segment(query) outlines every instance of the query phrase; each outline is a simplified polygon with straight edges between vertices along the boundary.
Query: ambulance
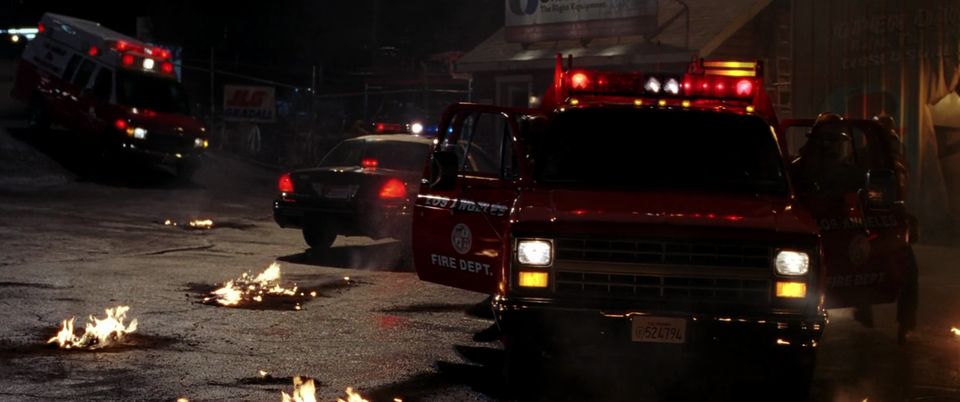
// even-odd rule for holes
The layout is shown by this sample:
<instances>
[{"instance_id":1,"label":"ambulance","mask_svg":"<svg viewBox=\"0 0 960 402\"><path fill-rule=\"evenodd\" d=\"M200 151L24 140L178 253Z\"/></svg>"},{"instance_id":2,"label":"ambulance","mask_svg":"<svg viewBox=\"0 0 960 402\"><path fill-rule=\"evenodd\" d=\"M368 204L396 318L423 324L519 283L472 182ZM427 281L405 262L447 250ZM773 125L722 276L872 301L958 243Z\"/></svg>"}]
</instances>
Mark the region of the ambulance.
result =
<instances>
[{"instance_id":1,"label":"ambulance","mask_svg":"<svg viewBox=\"0 0 960 402\"><path fill-rule=\"evenodd\" d=\"M916 268L910 247L909 225L898 190L895 158L888 157L885 134L875 122L844 120L809 127L810 133L792 141L798 148L831 132L856 137L853 151L877 152L858 174L850 187L826 195L826 182L810 193L796 184L806 181L786 150L787 139L765 92L760 62L695 60L684 73L598 71L575 68L558 57L553 82L540 109L526 109L459 103L447 109L413 209L413 260L419 279L490 295L506 354L505 376L514 389L524 393L551 379L552 359L570 359L581 367L587 359L632 359L640 367L658 367L727 352L730 362L739 362L748 352L759 357L765 378L741 389L776 391L765 400L802 400L812 379L816 352L827 322L826 308L900 302L901 333L911 329L916 309Z\"/></svg>"},{"instance_id":2,"label":"ambulance","mask_svg":"<svg viewBox=\"0 0 960 402\"><path fill-rule=\"evenodd\" d=\"M42 131L56 124L82 136L91 145L104 153L132 157L136 160L172 166L182 178L189 178L198 167L208 143L205 126L191 115L185 89L179 81L170 50L142 42L104 27L95 22L49 13L42 17L36 38L26 46L18 67L12 96L29 105L29 126Z\"/></svg>"}]
</instances>

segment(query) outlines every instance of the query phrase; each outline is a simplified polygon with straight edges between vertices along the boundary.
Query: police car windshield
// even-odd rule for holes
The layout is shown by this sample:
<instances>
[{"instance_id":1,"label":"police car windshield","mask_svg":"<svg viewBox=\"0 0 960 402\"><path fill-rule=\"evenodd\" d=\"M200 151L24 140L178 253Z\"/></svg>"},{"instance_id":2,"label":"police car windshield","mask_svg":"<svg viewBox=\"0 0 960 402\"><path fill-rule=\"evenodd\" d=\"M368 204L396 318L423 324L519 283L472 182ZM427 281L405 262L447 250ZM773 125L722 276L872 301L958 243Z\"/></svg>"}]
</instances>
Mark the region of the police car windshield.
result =
<instances>
[{"instance_id":1,"label":"police car windshield","mask_svg":"<svg viewBox=\"0 0 960 402\"><path fill-rule=\"evenodd\" d=\"M549 123L545 133L535 139L536 175L538 182L595 187L744 193L785 194L787 189L782 160L769 126L757 117L705 112L600 108L570 110L557 116Z\"/></svg>"},{"instance_id":2,"label":"police car windshield","mask_svg":"<svg viewBox=\"0 0 960 402\"><path fill-rule=\"evenodd\" d=\"M166 113L189 114L189 106L182 85L178 82L171 79L152 76L145 74L122 71L117 74L117 102L123 105Z\"/></svg>"},{"instance_id":3,"label":"police car windshield","mask_svg":"<svg viewBox=\"0 0 960 402\"><path fill-rule=\"evenodd\" d=\"M378 140L379 141L349 140L341 143L328 153L320 163L320 167L349 167L362 166L364 160L375 160L377 169L387 169L417 172L422 170L430 149L429 145L415 142Z\"/></svg>"}]
</instances>

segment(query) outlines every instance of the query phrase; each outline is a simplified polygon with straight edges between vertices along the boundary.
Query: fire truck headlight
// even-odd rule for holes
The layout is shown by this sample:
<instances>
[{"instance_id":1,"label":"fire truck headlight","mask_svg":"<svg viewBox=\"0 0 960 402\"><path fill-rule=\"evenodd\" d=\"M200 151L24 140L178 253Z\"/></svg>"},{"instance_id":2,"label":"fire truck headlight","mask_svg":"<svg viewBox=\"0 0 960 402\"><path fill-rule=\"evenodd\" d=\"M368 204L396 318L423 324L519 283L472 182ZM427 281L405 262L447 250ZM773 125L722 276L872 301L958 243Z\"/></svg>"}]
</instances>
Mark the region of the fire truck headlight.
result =
<instances>
[{"instance_id":1,"label":"fire truck headlight","mask_svg":"<svg viewBox=\"0 0 960 402\"><path fill-rule=\"evenodd\" d=\"M796 251L782 250L777 253L775 260L776 272L782 275L793 276L798 276L807 274L809 272L810 258L808 254L804 252Z\"/></svg>"},{"instance_id":2,"label":"fire truck headlight","mask_svg":"<svg viewBox=\"0 0 960 402\"><path fill-rule=\"evenodd\" d=\"M553 251L552 242L545 240L522 239L517 241L517 259L520 264L535 266L548 266L552 264Z\"/></svg>"}]
</instances>

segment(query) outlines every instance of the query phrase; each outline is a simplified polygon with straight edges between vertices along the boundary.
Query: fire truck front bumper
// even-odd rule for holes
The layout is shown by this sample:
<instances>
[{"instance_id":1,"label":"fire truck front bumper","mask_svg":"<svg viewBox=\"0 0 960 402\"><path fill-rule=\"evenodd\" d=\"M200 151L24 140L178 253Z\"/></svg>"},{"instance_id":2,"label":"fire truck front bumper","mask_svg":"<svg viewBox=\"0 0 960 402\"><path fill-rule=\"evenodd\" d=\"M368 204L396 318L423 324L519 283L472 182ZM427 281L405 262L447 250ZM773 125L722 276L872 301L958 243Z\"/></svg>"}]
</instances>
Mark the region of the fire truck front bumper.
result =
<instances>
[{"instance_id":1,"label":"fire truck front bumper","mask_svg":"<svg viewBox=\"0 0 960 402\"><path fill-rule=\"evenodd\" d=\"M593 356L607 352L621 354L630 349L636 349L639 353L652 347L673 348L679 351L690 352L713 348L745 347L750 349L797 350L816 348L826 324L826 313L807 314L785 311L766 311L743 309L735 312L707 311L692 313L687 311L652 307L632 308L621 306L610 308L572 304L540 299L509 299L501 298L494 301L496 320L505 338L568 350L573 349Z\"/></svg>"}]
</instances>

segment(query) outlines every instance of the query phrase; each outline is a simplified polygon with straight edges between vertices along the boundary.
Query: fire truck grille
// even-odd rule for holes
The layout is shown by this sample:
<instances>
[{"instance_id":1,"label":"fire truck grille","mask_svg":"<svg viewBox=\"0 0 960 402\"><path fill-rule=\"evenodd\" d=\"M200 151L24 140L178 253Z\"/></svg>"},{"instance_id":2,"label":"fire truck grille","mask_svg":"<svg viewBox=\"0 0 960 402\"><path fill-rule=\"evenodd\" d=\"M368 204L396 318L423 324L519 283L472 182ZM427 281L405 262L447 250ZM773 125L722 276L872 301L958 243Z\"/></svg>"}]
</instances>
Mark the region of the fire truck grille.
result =
<instances>
[{"instance_id":1,"label":"fire truck grille","mask_svg":"<svg viewBox=\"0 0 960 402\"><path fill-rule=\"evenodd\" d=\"M193 145L193 139L183 136L177 135L149 133L146 140L147 148L153 151L167 153L182 153L190 150Z\"/></svg>"},{"instance_id":2,"label":"fire truck grille","mask_svg":"<svg viewBox=\"0 0 960 402\"><path fill-rule=\"evenodd\" d=\"M715 278L674 277L658 275L559 271L557 275L556 292L563 296L600 297L609 297L669 301L723 302L752 304L762 304L770 301L770 281L761 279Z\"/></svg>"},{"instance_id":3,"label":"fire truck grille","mask_svg":"<svg viewBox=\"0 0 960 402\"><path fill-rule=\"evenodd\" d=\"M647 300L660 302L764 304L771 302L771 259L773 248L765 245L737 244L703 241L660 241L645 239L636 240L558 239L556 243L556 277L555 290L558 296L585 298L622 298Z\"/></svg>"},{"instance_id":4,"label":"fire truck grille","mask_svg":"<svg viewBox=\"0 0 960 402\"><path fill-rule=\"evenodd\" d=\"M557 244L557 260L670 265L690 265L712 267L745 267L770 268L772 251L770 247L753 245L732 245L685 242L671 242L640 240L558 239Z\"/></svg>"}]
</instances>

